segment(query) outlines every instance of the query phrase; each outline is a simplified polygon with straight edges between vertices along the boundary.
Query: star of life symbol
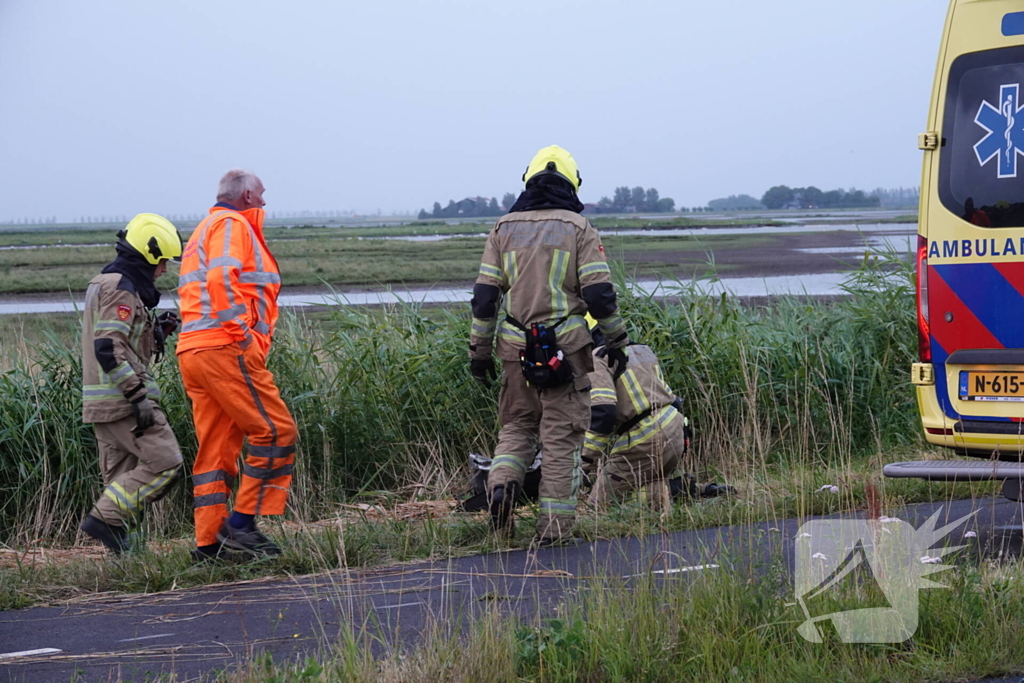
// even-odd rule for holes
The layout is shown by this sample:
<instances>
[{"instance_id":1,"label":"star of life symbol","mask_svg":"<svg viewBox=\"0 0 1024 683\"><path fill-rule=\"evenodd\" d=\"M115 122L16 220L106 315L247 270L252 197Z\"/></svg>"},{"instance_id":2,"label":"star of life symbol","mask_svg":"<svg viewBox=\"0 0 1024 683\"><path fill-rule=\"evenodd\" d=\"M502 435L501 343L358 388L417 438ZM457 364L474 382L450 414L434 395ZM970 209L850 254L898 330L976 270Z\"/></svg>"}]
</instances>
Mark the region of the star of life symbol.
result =
<instances>
[{"instance_id":1,"label":"star of life symbol","mask_svg":"<svg viewBox=\"0 0 1024 683\"><path fill-rule=\"evenodd\" d=\"M875 519L829 519L809 521L800 527L795 544L795 595L806 619L797 629L802 637L810 642L823 643L823 635L818 623L831 621L840 640L845 643L901 643L911 638L919 626L919 589L947 587L924 578L952 566L939 564L942 557L966 546L931 548L978 511L935 530L941 507L917 529L902 520L886 517ZM830 589L858 567L864 567L873 577L889 606L853 609L813 617L806 602Z\"/></svg>"},{"instance_id":2,"label":"star of life symbol","mask_svg":"<svg viewBox=\"0 0 1024 683\"><path fill-rule=\"evenodd\" d=\"M998 178L1015 178L1017 174L1017 155L1024 155L1024 114L1020 114L1024 106L1019 104L1019 84L1000 85L999 101L996 106L983 99L974 122L986 131L985 136L973 146L980 165L984 166L994 157L998 156L997 168Z\"/></svg>"}]
</instances>

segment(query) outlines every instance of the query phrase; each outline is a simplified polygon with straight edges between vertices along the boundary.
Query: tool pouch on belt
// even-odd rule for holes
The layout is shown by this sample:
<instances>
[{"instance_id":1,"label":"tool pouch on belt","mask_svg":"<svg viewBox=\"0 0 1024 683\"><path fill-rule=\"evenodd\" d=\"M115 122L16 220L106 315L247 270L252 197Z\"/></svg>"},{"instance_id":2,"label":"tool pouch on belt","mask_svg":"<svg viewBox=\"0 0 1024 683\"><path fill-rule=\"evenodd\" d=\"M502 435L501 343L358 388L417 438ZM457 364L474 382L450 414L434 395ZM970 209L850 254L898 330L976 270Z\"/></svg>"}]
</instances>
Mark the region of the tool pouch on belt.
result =
<instances>
[{"instance_id":1,"label":"tool pouch on belt","mask_svg":"<svg viewBox=\"0 0 1024 683\"><path fill-rule=\"evenodd\" d=\"M555 328L565 322L565 317L550 326L535 322L528 328L510 316L505 316L508 322L525 333L525 349L520 351L520 362L524 377L529 385L539 389L553 388L569 383L573 378L572 369L561 350L557 346Z\"/></svg>"}]
</instances>

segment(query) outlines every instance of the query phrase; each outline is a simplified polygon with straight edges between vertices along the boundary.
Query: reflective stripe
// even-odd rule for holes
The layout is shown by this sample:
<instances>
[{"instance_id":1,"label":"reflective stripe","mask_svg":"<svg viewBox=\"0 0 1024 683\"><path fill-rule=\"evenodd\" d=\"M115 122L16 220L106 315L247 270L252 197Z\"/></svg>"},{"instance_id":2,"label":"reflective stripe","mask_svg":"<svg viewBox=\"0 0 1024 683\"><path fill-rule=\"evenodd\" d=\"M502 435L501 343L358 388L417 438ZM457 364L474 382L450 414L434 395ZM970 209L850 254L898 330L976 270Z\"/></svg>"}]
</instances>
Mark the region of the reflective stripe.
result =
<instances>
[{"instance_id":1,"label":"reflective stripe","mask_svg":"<svg viewBox=\"0 0 1024 683\"><path fill-rule=\"evenodd\" d=\"M512 305L511 288L518 280L518 265L515 251L511 251L503 254L504 273L503 274L504 280L510 290L505 292L503 306L506 312L512 312Z\"/></svg>"},{"instance_id":2,"label":"reflective stripe","mask_svg":"<svg viewBox=\"0 0 1024 683\"><path fill-rule=\"evenodd\" d=\"M597 387L591 389L590 395L592 403L600 399L610 399L614 402L617 402L617 395L615 391L611 389L601 388L595 388Z\"/></svg>"},{"instance_id":3,"label":"reflective stripe","mask_svg":"<svg viewBox=\"0 0 1024 683\"><path fill-rule=\"evenodd\" d=\"M228 309L216 312L216 317L224 323L245 311L245 307L241 305L241 310L236 313L225 318L224 315L229 311L237 308L233 289L231 286L230 269L224 267L223 272L223 284L227 298L228 304ZM225 221L224 234L224 240L222 250L222 256L226 256L230 254L231 236L234 220L231 216Z\"/></svg>"},{"instance_id":4,"label":"reflective stripe","mask_svg":"<svg viewBox=\"0 0 1024 683\"><path fill-rule=\"evenodd\" d=\"M119 398L123 398L123 393L119 388L99 385L87 385L83 387L83 398L90 399L88 398L98 397L115 396Z\"/></svg>"},{"instance_id":5,"label":"reflective stripe","mask_svg":"<svg viewBox=\"0 0 1024 683\"><path fill-rule=\"evenodd\" d=\"M208 272L205 270L196 270L186 274L179 276L178 286L179 288L186 284L197 282L204 282Z\"/></svg>"},{"instance_id":6,"label":"reflective stripe","mask_svg":"<svg viewBox=\"0 0 1024 683\"><path fill-rule=\"evenodd\" d=\"M227 322L237 317L246 312L246 306L243 304L237 304L225 309L217 311L215 315L222 322ZM233 294L230 298L233 300Z\"/></svg>"},{"instance_id":7,"label":"reflective stripe","mask_svg":"<svg viewBox=\"0 0 1024 683\"><path fill-rule=\"evenodd\" d=\"M202 318L202 319L186 322L182 325L181 332L187 332L220 328L222 323L219 320L210 318Z\"/></svg>"},{"instance_id":8,"label":"reflective stripe","mask_svg":"<svg viewBox=\"0 0 1024 683\"><path fill-rule=\"evenodd\" d=\"M242 272L239 277L239 282L243 283L274 284L279 284L281 281L280 275L272 272L258 271L249 271L247 272Z\"/></svg>"},{"instance_id":9,"label":"reflective stripe","mask_svg":"<svg viewBox=\"0 0 1024 683\"><path fill-rule=\"evenodd\" d=\"M109 374L110 381L116 384L120 384L124 379L130 376L135 375L135 371L127 361L125 361L115 368L113 372Z\"/></svg>"},{"instance_id":10,"label":"reflective stripe","mask_svg":"<svg viewBox=\"0 0 1024 683\"><path fill-rule=\"evenodd\" d=\"M564 250L554 250L552 263L549 273L549 285L552 295L551 305L553 318L563 318L568 312L568 298L563 286L567 271L570 254Z\"/></svg>"},{"instance_id":11,"label":"reflective stripe","mask_svg":"<svg viewBox=\"0 0 1024 683\"><path fill-rule=\"evenodd\" d=\"M479 270L479 275L490 277L502 281L502 272L499 267L485 263L481 263Z\"/></svg>"},{"instance_id":12,"label":"reflective stripe","mask_svg":"<svg viewBox=\"0 0 1024 683\"><path fill-rule=\"evenodd\" d=\"M249 455L254 457L269 458L286 458L294 454L295 450L295 445L281 446L255 446L250 444L248 448Z\"/></svg>"},{"instance_id":13,"label":"reflective stripe","mask_svg":"<svg viewBox=\"0 0 1024 683\"><path fill-rule=\"evenodd\" d=\"M243 465L243 475L255 479L266 481L285 476L289 476L293 474L294 464L287 464L275 469L270 469L258 467L245 463Z\"/></svg>"},{"instance_id":14,"label":"reflective stripe","mask_svg":"<svg viewBox=\"0 0 1024 683\"><path fill-rule=\"evenodd\" d=\"M175 475L178 469L172 469L164 472L157 476L151 483L140 488L136 494L137 498L144 500L163 489L171 480Z\"/></svg>"},{"instance_id":15,"label":"reflective stripe","mask_svg":"<svg viewBox=\"0 0 1024 683\"><path fill-rule=\"evenodd\" d=\"M269 335L271 331L269 325L261 321L255 324L252 329L258 333L265 335Z\"/></svg>"},{"instance_id":16,"label":"reflective stripe","mask_svg":"<svg viewBox=\"0 0 1024 683\"><path fill-rule=\"evenodd\" d=\"M681 419L680 414L671 406L665 406L641 422L632 430L618 439L611 451L611 456L647 442L657 433L668 426L675 419Z\"/></svg>"},{"instance_id":17,"label":"reflective stripe","mask_svg":"<svg viewBox=\"0 0 1024 683\"><path fill-rule=\"evenodd\" d=\"M592 262L580 266L578 270L578 277L581 281L586 276L598 273L606 273L610 274L610 268L606 262Z\"/></svg>"},{"instance_id":18,"label":"reflective stripe","mask_svg":"<svg viewBox=\"0 0 1024 683\"><path fill-rule=\"evenodd\" d=\"M131 332L131 327L127 323L120 321L109 321L105 320L103 321L99 321L94 324L94 330L108 330L119 331L123 333L127 336Z\"/></svg>"},{"instance_id":19,"label":"reflective stripe","mask_svg":"<svg viewBox=\"0 0 1024 683\"><path fill-rule=\"evenodd\" d=\"M471 333L474 336L481 337L487 339L491 339L494 335L497 325L497 319L484 320L475 318L472 318Z\"/></svg>"},{"instance_id":20,"label":"reflective stripe","mask_svg":"<svg viewBox=\"0 0 1024 683\"><path fill-rule=\"evenodd\" d=\"M231 486L234 482L234 478L223 470L214 470L206 472L192 475L193 486L199 486L217 482L224 482Z\"/></svg>"},{"instance_id":21,"label":"reflective stripe","mask_svg":"<svg viewBox=\"0 0 1024 683\"><path fill-rule=\"evenodd\" d=\"M209 264L208 269L211 269L220 267L222 268L235 267L241 270L243 266L242 262L238 259L230 256L225 255L212 259Z\"/></svg>"},{"instance_id":22,"label":"reflective stripe","mask_svg":"<svg viewBox=\"0 0 1024 683\"><path fill-rule=\"evenodd\" d=\"M651 405L640 386L634 371L628 368L619 379L626 389L626 392L637 414L643 413L651 407Z\"/></svg>"},{"instance_id":23,"label":"reflective stripe","mask_svg":"<svg viewBox=\"0 0 1024 683\"><path fill-rule=\"evenodd\" d=\"M611 434L605 435L587 431L585 436L584 447L597 451L602 451L606 449L613 439Z\"/></svg>"},{"instance_id":24,"label":"reflective stripe","mask_svg":"<svg viewBox=\"0 0 1024 683\"><path fill-rule=\"evenodd\" d=\"M113 482L105 489L104 494L107 498L114 502L118 509L131 515L135 514L138 508L138 502L137 497L127 493L120 484Z\"/></svg>"},{"instance_id":25,"label":"reflective stripe","mask_svg":"<svg viewBox=\"0 0 1024 683\"><path fill-rule=\"evenodd\" d=\"M508 454L496 455L492 461L490 472L494 472L498 467L507 467L512 468L525 475L527 468L526 466L517 456Z\"/></svg>"},{"instance_id":26,"label":"reflective stripe","mask_svg":"<svg viewBox=\"0 0 1024 683\"><path fill-rule=\"evenodd\" d=\"M194 508L197 509L203 507L219 505L225 505L227 501L227 494L223 492L219 492L215 493L209 494L194 497Z\"/></svg>"},{"instance_id":27,"label":"reflective stripe","mask_svg":"<svg viewBox=\"0 0 1024 683\"><path fill-rule=\"evenodd\" d=\"M577 446L573 452L573 469L571 491L570 495L574 501L578 495L581 483L582 463L581 458L582 450L582 446Z\"/></svg>"},{"instance_id":28,"label":"reflective stripe","mask_svg":"<svg viewBox=\"0 0 1024 683\"><path fill-rule=\"evenodd\" d=\"M260 396L253 383L245 363L244 356L238 356L238 361L242 375L249 389L254 403L262 417L267 424L271 432L272 441L276 443L278 434L276 426L267 413L264 407ZM257 455L253 451L253 447L250 445L250 454ZM247 337L246 346L251 342L251 337ZM254 448L269 448L264 446L258 446ZM295 448L292 444L291 448Z\"/></svg>"},{"instance_id":29,"label":"reflective stripe","mask_svg":"<svg viewBox=\"0 0 1024 683\"><path fill-rule=\"evenodd\" d=\"M614 340L621 336L626 330L626 325L622 316L617 313L604 319L598 320L598 325L602 333L608 341Z\"/></svg>"},{"instance_id":30,"label":"reflective stripe","mask_svg":"<svg viewBox=\"0 0 1024 683\"><path fill-rule=\"evenodd\" d=\"M567 499L540 498L539 507L541 514L570 515L575 515L576 509L576 505L575 500Z\"/></svg>"}]
</instances>

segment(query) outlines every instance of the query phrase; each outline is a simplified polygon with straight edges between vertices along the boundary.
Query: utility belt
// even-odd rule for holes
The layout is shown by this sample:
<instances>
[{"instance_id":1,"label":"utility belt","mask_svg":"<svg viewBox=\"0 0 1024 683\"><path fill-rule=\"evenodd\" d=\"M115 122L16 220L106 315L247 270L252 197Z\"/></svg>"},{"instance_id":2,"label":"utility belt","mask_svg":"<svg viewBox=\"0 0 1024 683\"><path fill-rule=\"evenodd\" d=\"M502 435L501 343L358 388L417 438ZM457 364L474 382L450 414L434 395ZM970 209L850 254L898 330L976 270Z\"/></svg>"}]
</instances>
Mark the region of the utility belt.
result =
<instances>
[{"instance_id":1,"label":"utility belt","mask_svg":"<svg viewBox=\"0 0 1024 683\"><path fill-rule=\"evenodd\" d=\"M540 389L554 388L565 385L573 380L572 368L557 344L555 329L569 318L561 318L549 326L542 323L532 323L528 328L510 315L506 315L506 321L524 333L525 339L525 348L519 352L520 365L525 379L530 386Z\"/></svg>"}]
</instances>

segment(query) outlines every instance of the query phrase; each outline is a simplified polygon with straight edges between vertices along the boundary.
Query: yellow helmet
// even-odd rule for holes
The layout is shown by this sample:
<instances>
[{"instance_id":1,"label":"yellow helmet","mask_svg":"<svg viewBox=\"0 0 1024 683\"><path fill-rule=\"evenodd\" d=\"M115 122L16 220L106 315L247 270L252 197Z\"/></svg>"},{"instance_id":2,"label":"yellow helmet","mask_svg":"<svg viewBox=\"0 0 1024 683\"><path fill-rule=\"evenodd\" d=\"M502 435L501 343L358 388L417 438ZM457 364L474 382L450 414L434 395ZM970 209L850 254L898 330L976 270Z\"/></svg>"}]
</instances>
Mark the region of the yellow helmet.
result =
<instances>
[{"instance_id":1,"label":"yellow helmet","mask_svg":"<svg viewBox=\"0 0 1024 683\"><path fill-rule=\"evenodd\" d=\"M534 157L523 176L523 181L527 182L536 175L551 174L558 175L571 183L577 192L582 183L582 179L573 156L566 150L556 145L552 145L541 149Z\"/></svg>"},{"instance_id":2,"label":"yellow helmet","mask_svg":"<svg viewBox=\"0 0 1024 683\"><path fill-rule=\"evenodd\" d=\"M588 312L584 316L589 330L593 330L597 324L597 320Z\"/></svg>"},{"instance_id":3,"label":"yellow helmet","mask_svg":"<svg viewBox=\"0 0 1024 683\"><path fill-rule=\"evenodd\" d=\"M134 217L120 234L130 246L146 258L149 263L155 265L165 259L180 260L182 253L182 241L180 235L174 225L164 217L149 213L142 213Z\"/></svg>"}]
</instances>

